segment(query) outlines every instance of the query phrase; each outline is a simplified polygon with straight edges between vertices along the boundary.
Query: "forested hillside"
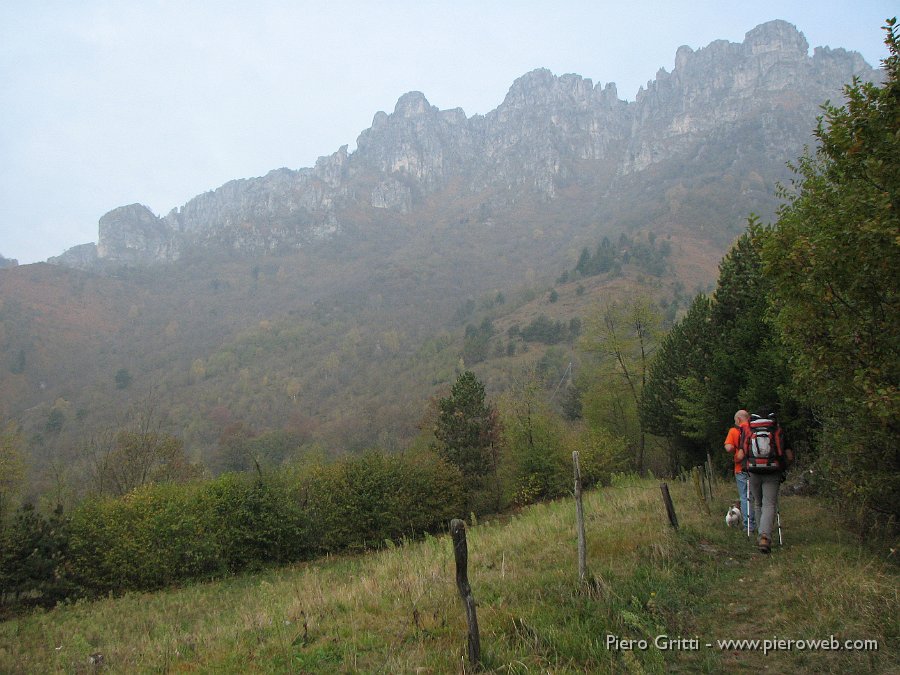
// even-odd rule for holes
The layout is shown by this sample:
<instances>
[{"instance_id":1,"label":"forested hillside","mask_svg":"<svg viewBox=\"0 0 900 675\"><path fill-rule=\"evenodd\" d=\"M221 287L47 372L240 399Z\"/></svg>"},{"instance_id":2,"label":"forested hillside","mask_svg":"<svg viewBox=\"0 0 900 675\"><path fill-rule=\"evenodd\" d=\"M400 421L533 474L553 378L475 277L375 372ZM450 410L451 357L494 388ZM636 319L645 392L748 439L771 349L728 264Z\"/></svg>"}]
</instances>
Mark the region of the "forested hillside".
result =
<instances>
[{"instance_id":1,"label":"forested hillside","mask_svg":"<svg viewBox=\"0 0 900 675\"><path fill-rule=\"evenodd\" d=\"M652 244L645 234L617 237L614 269L578 271L578 251L559 267L547 266L538 278L539 261L530 261L519 282L491 279L485 287L484 268L458 276L454 273L476 263L443 249L440 265L431 259L409 265L388 256L373 270L359 265L359 248L328 253L327 267L310 264L311 253L173 264L164 275L153 269L123 269L111 277L44 265L23 267L1 280L7 366L2 397L5 418L17 418L39 492L48 489L54 461L68 473L90 474L103 436L129 426L152 407L155 425L183 441L189 461L201 463L212 472L252 467L250 460L227 457L225 436L248 437L277 432L282 446L263 462L274 466L307 451L340 454L377 446L395 450L416 438L430 398L446 389L464 366L478 370L492 393L500 393L524 373L536 368L544 385L552 390L564 375L584 326L599 307L637 289L654 299L662 320L671 320L703 278L693 267L699 259L694 243L667 238ZM589 250L608 249L608 239L596 239ZM653 250L667 252L652 261L640 257Z\"/></svg>"},{"instance_id":2,"label":"forested hillside","mask_svg":"<svg viewBox=\"0 0 900 675\"><path fill-rule=\"evenodd\" d=\"M583 452L593 481L603 484L619 471L672 475L707 458L727 473L721 439L738 407L774 406L818 489L836 497L877 546L893 540L898 514L898 273L898 58L896 28L890 23L884 84L852 80L840 105L828 106L814 134L818 144L793 161L795 181L776 194L784 204L768 223L746 213L739 229L731 212L713 229L720 195L689 172L676 190L676 168L705 165L704 153L741 140L709 144L701 137L647 141L620 196L647 194L608 222L572 173L555 177L553 200L525 190L477 220L466 216L482 208L464 190L458 211L443 209L457 182L423 198L415 216L379 211L367 228L351 220L339 237L265 251L203 246L152 264L108 264L93 270L34 264L0 271L2 370L0 456L0 522L3 526L3 572L17 590L3 601L32 603L147 588L368 546L433 531L450 515L491 514L566 493L571 451ZM757 206L775 202L775 191L754 202L746 163L718 177ZM539 76L513 86L510 106L543 79L550 93L575 80ZM392 122L419 129L408 120L434 112L407 99ZM653 146L671 151L666 160L641 166ZM132 562L151 548L161 557L158 566ZM604 167L592 164L581 176L590 184ZM224 513L236 514L228 528L214 529ZM414 519L409 504L428 504Z\"/></svg>"}]
</instances>

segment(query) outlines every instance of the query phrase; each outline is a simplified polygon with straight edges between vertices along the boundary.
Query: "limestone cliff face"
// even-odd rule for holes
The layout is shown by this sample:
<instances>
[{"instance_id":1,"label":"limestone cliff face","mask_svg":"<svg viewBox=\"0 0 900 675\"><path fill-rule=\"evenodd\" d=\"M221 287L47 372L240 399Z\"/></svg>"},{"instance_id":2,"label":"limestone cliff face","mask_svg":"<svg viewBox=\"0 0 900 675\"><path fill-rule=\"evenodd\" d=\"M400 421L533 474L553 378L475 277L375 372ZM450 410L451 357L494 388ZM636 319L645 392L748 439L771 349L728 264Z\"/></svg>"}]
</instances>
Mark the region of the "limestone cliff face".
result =
<instances>
[{"instance_id":1,"label":"limestone cliff face","mask_svg":"<svg viewBox=\"0 0 900 675\"><path fill-rule=\"evenodd\" d=\"M178 257L178 242L167 223L156 216L146 207L139 203L114 209L103 216L99 222L99 240L97 252L99 258L113 258L124 263L144 264Z\"/></svg>"},{"instance_id":2,"label":"limestone cliff face","mask_svg":"<svg viewBox=\"0 0 900 675\"><path fill-rule=\"evenodd\" d=\"M591 80L572 74L557 77L544 69L534 71L515 81L502 104L482 119L474 118L473 125L479 129L482 140L481 155L487 162L472 181L474 189L484 189L496 181L507 186L533 189L546 199L555 198L558 181L565 181L575 169L573 164L580 160L600 162L617 160L622 141L627 138L631 114L626 103L618 99L614 85L594 87Z\"/></svg>"},{"instance_id":3,"label":"limestone cliff face","mask_svg":"<svg viewBox=\"0 0 900 675\"><path fill-rule=\"evenodd\" d=\"M438 110L419 91L402 95L392 113L377 112L370 128L360 134L353 154L344 146L309 169L277 169L262 177L236 180L195 198L160 219L141 205L122 206L101 217L96 259L139 265L175 259L196 247L216 247L249 252L291 249L337 234L351 221L355 227L375 226L380 211L414 219L421 205L443 199L443 204L471 204L473 221L485 220L476 208L490 202L512 210L520 200L554 202L566 186L580 184L595 202L613 194L624 181L652 181L654 165L697 167L738 165L752 155L753 171L761 174L796 157L812 140L811 131L824 100L841 101L841 88L855 76L876 81L879 75L859 55L842 49L817 48L810 57L806 40L792 24L775 20L749 31L741 44L717 41L701 49L679 48L671 74L661 69L631 103L619 99L614 83L602 86L575 74L557 76L542 68L516 79L501 105L489 113L468 118L461 109ZM87 251L54 259L63 264L90 259ZM649 182L643 192L655 190Z\"/></svg>"},{"instance_id":4,"label":"limestone cliff face","mask_svg":"<svg viewBox=\"0 0 900 675\"><path fill-rule=\"evenodd\" d=\"M752 29L741 44L717 41L696 52L685 46L677 51L674 72L659 71L655 80L639 93L634 106L634 116L627 152L622 164L624 172L636 172L686 150L705 139L739 133L741 127L756 130L752 138L738 139L756 144L771 154L794 156L810 139L811 124L825 99L839 99L842 87L856 75L869 79L875 78L875 72L855 53L817 49L812 57L808 57L808 45L803 35L787 22L773 21Z\"/></svg>"}]
</instances>

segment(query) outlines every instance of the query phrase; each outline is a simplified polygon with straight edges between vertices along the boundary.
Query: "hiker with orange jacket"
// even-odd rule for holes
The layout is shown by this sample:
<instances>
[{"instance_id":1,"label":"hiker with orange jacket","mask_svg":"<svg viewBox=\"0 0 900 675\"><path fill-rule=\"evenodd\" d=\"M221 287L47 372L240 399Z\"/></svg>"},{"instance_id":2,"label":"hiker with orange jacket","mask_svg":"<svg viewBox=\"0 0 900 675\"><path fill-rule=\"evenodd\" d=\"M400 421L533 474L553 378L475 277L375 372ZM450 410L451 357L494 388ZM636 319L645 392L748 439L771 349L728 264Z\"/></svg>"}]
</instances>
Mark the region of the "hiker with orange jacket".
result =
<instances>
[{"instance_id":1,"label":"hiker with orange jacket","mask_svg":"<svg viewBox=\"0 0 900 675\"><path fill-rule=\"evenodd\" d=\"M727 452L733 455L735 480L739 496L744 531L756 531L756 523L753 510L748 500L749 488L749 476L744 467L742 447L744 438L749 430L750 413L742 409L736 412L734 418L734 426L729 430L723 446Z\"/></svg>"}]
</instances>

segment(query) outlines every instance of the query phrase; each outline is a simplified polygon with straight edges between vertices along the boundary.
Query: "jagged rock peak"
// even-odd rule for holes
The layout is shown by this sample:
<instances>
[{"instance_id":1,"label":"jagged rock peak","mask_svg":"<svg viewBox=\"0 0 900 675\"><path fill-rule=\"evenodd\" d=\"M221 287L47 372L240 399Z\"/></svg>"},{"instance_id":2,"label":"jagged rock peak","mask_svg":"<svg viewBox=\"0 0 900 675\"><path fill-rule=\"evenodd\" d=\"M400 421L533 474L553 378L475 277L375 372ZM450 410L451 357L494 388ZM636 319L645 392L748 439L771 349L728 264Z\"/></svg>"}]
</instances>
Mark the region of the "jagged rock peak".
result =
<instances>
[{"instance_id":1,"label":"jagged rock peak","mask_svg":"<svg viewBox=\"0 0 900 675\"><path fill-rule=\"evenodd\" d=\"M689 68L714 68L721 70L732 59L748 55L757 56L776 52L780 58L787 57L800 62L808 57L809 46L803 34L792 24L783 20L774 20L759 25L746 33L743 43L732 43L726 40L716 40L696 51L689 46L683 45L676 50L675 67L671 75L684 75ZM656 80L667 80L671 76L664 68L657 73ZM649 82L648 89L653 86L653 82Z\"/></svg>"},{"instance_id":2,"label":"jagged rock peak","mask_svg":"<svg viewBox=\"0 0 900 675\"><path fill-rule=\"evenodd\" d=\"M135 225L141 225L147 228L153 228L158 221L158 217L145 205L138 203L122 206L111 210L102 216L99 221L101 233L105 229L113 228L120 224L125 222Z\"/></svg>"},{"instance_id":3,"label":"jagged rock peak","mask_svg":"<svg viewBox=\"0 0 900 675\"><path fill-rule=\"evenodd\" d=\"M785 52L793 52L806 57L809 51L809 45L804 35L792 24L783 20L774 20L762 24L749 31L745 35L744 45L751 50L752 54L757 54L774 51Z\"/></svg>"},{"instance_id":4,"label":"jagged rock peak","mask_svg":"<svg viewBox=\"0 0 900 675\"><path fill-rule=\"evenodd\" d=\"M342 145L338 151L329 156L318 157L315 167L315 172L320 178L333 187L337 187L346 176L346 171L349 157L348 150L348 145Z\"/></svg>"},{"instance_id":5,"label":"jagged rock peak","mask_svg":"<svg viewBox=\"0 0 900 675\"><path fill-rule=\"evenodd\" d=\"M147 207L138 203L112 209L99 219L99 238L97 251L99 258L114 258L127 262L146 262L169 257L172 252L172 233L169 227Z\"/></svg>"},{"instance_id":6,"label":"jagged rock peak","mask_svg":"<svg viewBox=\"0 0 900 675\"><path fill-rule=\"evenodd\" d=\"M437 108L431 105L426 98L423 93L416 91L406 93L400 97L395 107L394 114L404 117L413 117L427 113L426 112L437 111Z\"/></svg>"},{"instance_id":7,"label":"jagged rock peak","mask_svg":"<svg viewBox=\"0 0 900 675\"><path fill-rule=\"evenodd\" d=\"M593 87L591 80L572 74L556 77L549 69L541 68L532 71L516 79L510 88L501 107L520 107L536 105L555 100L576 98L583 99L590 94Z\"/></svg>"}]
</instances>

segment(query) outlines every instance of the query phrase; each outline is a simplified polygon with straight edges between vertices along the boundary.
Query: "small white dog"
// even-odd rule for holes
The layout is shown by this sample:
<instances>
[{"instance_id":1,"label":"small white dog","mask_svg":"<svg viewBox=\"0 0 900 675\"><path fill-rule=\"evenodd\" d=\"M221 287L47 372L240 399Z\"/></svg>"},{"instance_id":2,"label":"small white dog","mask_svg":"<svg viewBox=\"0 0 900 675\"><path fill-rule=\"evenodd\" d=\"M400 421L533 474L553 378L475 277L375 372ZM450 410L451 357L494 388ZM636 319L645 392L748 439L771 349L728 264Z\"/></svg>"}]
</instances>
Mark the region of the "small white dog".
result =
<instances>
[{"instance_id":1,"label":"small white dog","mask_svg":"<svg viewBox=\"0 0 900 675\"><path fill-rule=\"evenodd\" d=\"M741 522L742 518L739 502L735 502L729 509L726 515L725 520L727 526L732 527L739 526Z\"/></svg>"}]
</instances>

